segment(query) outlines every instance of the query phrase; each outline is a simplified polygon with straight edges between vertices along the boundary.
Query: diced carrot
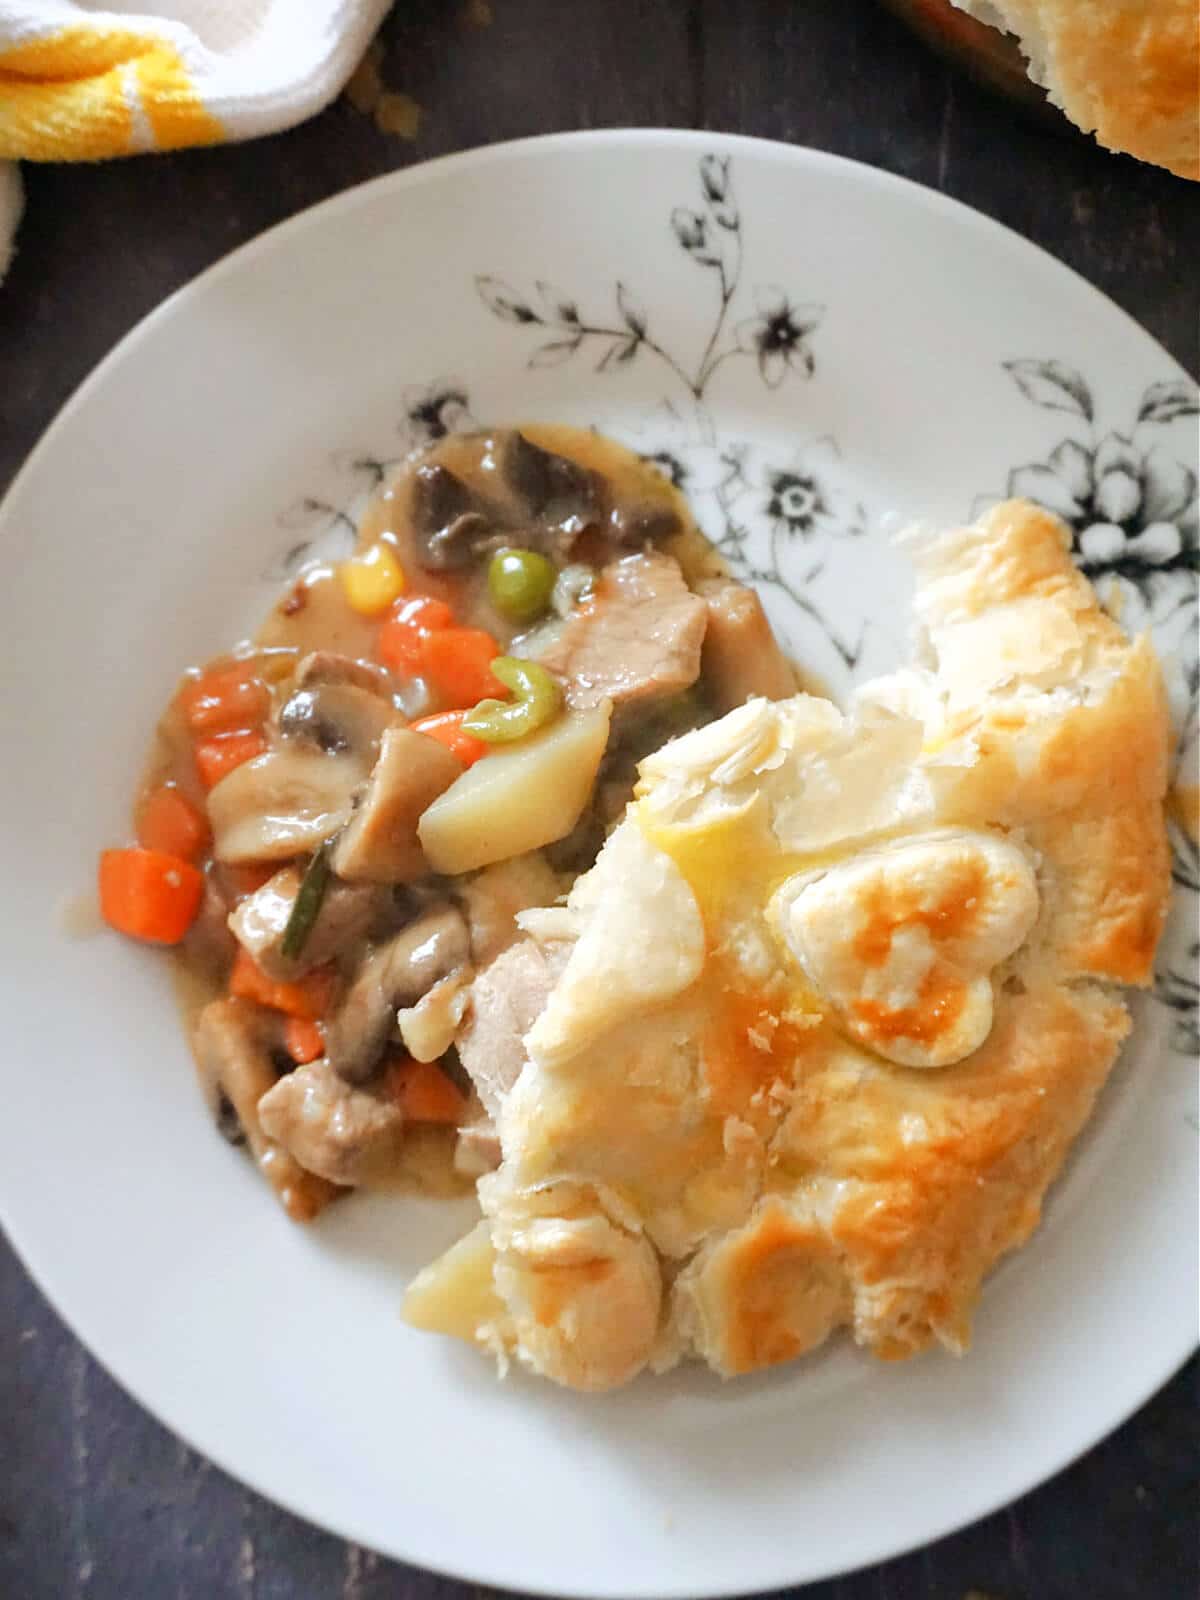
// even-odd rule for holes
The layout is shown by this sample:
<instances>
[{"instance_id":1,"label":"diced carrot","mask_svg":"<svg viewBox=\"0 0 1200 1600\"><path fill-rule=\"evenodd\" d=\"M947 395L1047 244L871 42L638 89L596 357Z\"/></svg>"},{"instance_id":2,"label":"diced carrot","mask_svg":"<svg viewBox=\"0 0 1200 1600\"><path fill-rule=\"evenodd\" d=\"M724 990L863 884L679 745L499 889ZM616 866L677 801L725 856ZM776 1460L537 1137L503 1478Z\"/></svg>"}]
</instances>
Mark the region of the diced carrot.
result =
<instances>
[{"instance_id":1,"label":"diced carrot","mask_svg":"<svg viewBox=\"0 0 1200 1600\"><path fill-rule=\"evenodd\" d=\"M230 978L230 992L234 997L247 999L295 1018L314 1022L324 1015L331 999L335 976L332 967L319 968L296 981L280 981L269 978L258 966L243 947L238 952Z\"/></svg>"},{"instance_id":2,"label":"diced carrot","mask_svg":"<svg viewBox=\"0 0 1200 1600\"><path fill-rule=\"evenodd\" d=\"M267 748L266 739L260 731L245 731L228 732L198 743L194 748L194 756L201 779L207 789L211 789L237 767L265 752Z\"/></svg>"},{"instance_id":3,"label":"diced carrot","mask_svg":"<svg viewBox=\"0 0 1200 1600\"><path fill-rule=\"evenodd\" d=\"M206 817L172 784L166 784L149 792L139 809L137 832L138 841L143 847L193 861L203 852L211 836Z\"/></svg>"},{"instance_id":4,"label":"diced carrot","mask_svg":"<svg viewBox=\"0 0 1200 1600\"><path fill-rule=\"evenodd\" d=\"M428 594L417 594L397 602L392 611L392 618L399 622L421 627L428 632L452 626L454 622L454 611L445 601Z\"/></svg>"},{"instance_id":5,"label":"diced carrot","mask_svg":"<svg viewBox=\"0 0 1200 1600\"><path fill-rule=\"evenodd\" d=\"M324 1054L325 1046L324 1032L320 1023L297 1017L289 1017L284 1027L283 1035L285 1048L297 1065L304 1065L317 1059Z\"/></svg>"},{"instance_id":6,"label":"diced carrot","mask_svg":"<svg viewBox=\"0 0 1200 1600\"><path fill-rule=\"evenodd\" d=\"M423 734L445 745L467 768L489 753L491 746L464 731L462 725L468 712L464 710L439 713L411 723L411 731Z\"/></svg>"},{"instance_id":7,"label":"diced carrot","mask_svg":"<svg viewBox=\"0 0 1200 1600\"><path fill-rule=\"evenodd\" d=\"M141 847L101 851L99 866L99 896L102 916L112 927L129 936L153 943L174 944L184 937L199 910L205 881L195 866L175 855Z\"/></svg>"},{"instance_id":8,"label":"diced carrot","mask_svg":"<svg viewBox=\"0 0 1200 1600\"><path fill-rule=\"evenodd\" d=\"M377 642L377 653L384 664L392 670L402 674L416 673L420 667L420 657L423 639L430 632L452 626L454 619L452 609L444 602L427 595L419 595L397 603L381 627Z\"/></svg>"},{"instance_id":9,"label":"diced carrot","mask_svg":"<svg viewBox=\"0 0 1200 1600\"><path fill-rule=\"evenodd\" d=\"M508 690L490 673L491 662L502 653L492 636L483 630L455 627L426 633L421 642L418 670L449 707L470 707L486 697L507 698Z\"/></svg>"},{"instance_id":10,"label":"diced carrot","mask_svg":"<svg viewBox=\"0 0 1200 1600\"><path fill-rule=\"evenodd\" d=\"M180 703L191 729L199 735L253 728L263 721L270 707L270 693L251 662L239 661L202 673L198 678L186 682L180 692Z\"/></svg>"},{"instance_id":11,"label":"diced carrot","mask_svg":"<svg viewBox=\"0 0 1200 1600\"><path fill-rule=\"evenodd\" d=\"M448 1124L455 1125L462 1121L467 1107L466 1097L437 1064L405 1058L393 1064L388 1077L389 1092L400 1107L406 1119L417 1122Z\"/></svg>"}]
</instances>

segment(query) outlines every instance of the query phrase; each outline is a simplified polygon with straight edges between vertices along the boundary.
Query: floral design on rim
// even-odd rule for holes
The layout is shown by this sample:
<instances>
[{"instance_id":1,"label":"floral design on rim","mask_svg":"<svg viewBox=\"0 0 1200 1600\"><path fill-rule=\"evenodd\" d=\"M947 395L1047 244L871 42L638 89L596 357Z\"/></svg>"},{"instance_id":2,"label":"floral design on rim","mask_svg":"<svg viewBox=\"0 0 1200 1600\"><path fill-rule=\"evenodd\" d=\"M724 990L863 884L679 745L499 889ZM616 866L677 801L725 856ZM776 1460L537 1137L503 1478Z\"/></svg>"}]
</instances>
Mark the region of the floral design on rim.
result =
<instances>
[{"instance_id":1,"label":"floral design on rim","mask_svg":"<svg viewBox=\"0 0 1200 1600\"><path fill-rule=\"evenodd\" d=\"M756 355L762 380L771 388L777 388L792 370L805 377L812 377L815 370L815 358L807 341L820 323L823 309L809 305L793 306L782 289L772 286L755 291L760 314L738 323L735 332L738 347L743 353Z\"/></svg>"},{"instance_id":2,"label":"floral design on rim","mask_svg":"<svg viewBox=\"0 0 1200 1600\"><path fill-rule=\"evenodd\" d=\"M650 314L624 278L614 284L615 320L584 315L577 298L539 279L532 293L521 292L496 275L477 275L474 286L488 311L503 322L549 334L527 359L529 368L561 366L586 347L600 351L594 370L606 373L632 364L644 351L661 363L682 391L694 428L672 399L664 397L664 410L671 420L668 438L641 453L677 487L686 487L698 509L707 501L711 516L701 515L719 552L741 578L776 589L817 628L842 671L855 669L861 648L841 637L806 590L825 567L822 552L798 575L785 547L797 538L807 545L862 531L864 508L856 503L845 515L827 477L805 461L763 470L749 464L753 451L746 442L721 438L706 403L713 378L726 363L752 359L766 388L776 390L790 377L809 381L818 369L812 341L824 318L824 307L796 299L777 284L758 285L753 292L754 312L731 325L731 313L741 296L747 243L730 157L709 152L698 163L698 205L677 205L669 214L669 230L679 248L694 265L711 275L718 295L702 347L686 358L653 337Z\"/></svg>"},{"instance_id":3,"label":"floral design on rim","mask_svg":"<svg viewBox=\"0 0 1200 1600\"><path fill-rule=\"evenodd\" d=\"M1200 942L1194 941L1182 951L1180 963L1159 970L1155 978L1153 996L1174 1013L1171 1046L1178 1054L1193 1056L1200 1054L1200 982L1196 976L1200 964Z\"/></svg>"},{"instance_id":4,"label":"floral design on rim","mask_svg":"<svg viewBox=\"0 0 1200 1600\"><path fill-rule=\"evenodd\" d=\"M1025 398L1041 408L1076 418L1075 430L1055 444L1043 460L1014 468L1007 476L1007 494L1029 498L1059 516L1069 526L1075 561L1130 632L1153 627L1166 672L1175 716L1175 782L1168 818L1174 884L1188 895L1191 927L1195 926L1194 896L1200 895L1200 849L1183 798L1195 786L1200 747L1200 658L1197 623L1200 619L1200 511L1196 471L1174 453L1166 441L1167 427L1179 419L1200 416L1200 391L1186 379L1176 378L1148 384L1127 427L1100 430L1092 387L1078 370L1060 361L1020 359L1002 364ZM1200 985L1197 981L1198 944L1166 939L1152 994L1175 1015L1171 1048L1188 1056L1200 1052Z\"/></svg>"},{"instance_id":5,"label":"floral design on rim","mask_svg":"<svg viewBox=\"0 0 1200 1600\"><path fill-rule=\"evenodd\" d=\"M1041 461L1016 467L1008 474L1007 494L1028 497L1060 517L1070 527L1074 557L1081 570L1115 601L1120 618L1131 632L1151 625L1162 631L1169 623L1182 684L1175 709L1181 726L1181 752L1195 743L1200 667L1197 663L1196 623L1200 598L1200 508L1196 473L1163 441L1164 428L1179 419L1200 415L1200 391L1185 378L1152 383L1143 392L1130 427L1099 432L1093 391L1081 373L1058 360L1012 360L1003 365L1024 396L1039 407L1077 418L1075 432L1059 441Z\"/></svg>"},{"instance_id":6,"label":"floral design on rim","mask_svg":"<svg viewBox=\"0 0 1200 1600\"><path fill-rule=\"evenodd\" d=\"M810 472L798 469L776 470L768 472L769 495L764 508L775 534L785 533L789 537L809 538L819 523L830 515L820 480Z\"/></svg>"},{"instance_id":7,"label":"floral design on rim","mask_svg":"<svg viewBox=\"0 0 1200 1600\"><path fill-rule=\"evenodd\" d=\"M693 493L711 500L716 525L708 531L715 549L739 577L752 584L769 586L787 598L794 610L815 624L842 671L852 675L859 665L868 624L865 620L855 641L844 637L818 606L811 590L824 573L834 541L856 537L866 530L866 508L849 494L837 477L840 455L835 440L825 437L799 449L785 464L772 457L761 461L752 445L733 441L720 446L714 475L705 482L697 472ZM797 572L797 551L802 551L808 563Z\"/></svg>"},{"instance_id":8,"label":"floral design on rim","mask_svg":"<svg viewBox=\"0 0 1200 1600\"><path fill-rule=\"evenodd\" d=\"M694 264L714 275L719 297L704 347L693 361L679 358L651 334L649 314L624 279L615 283L616 320L583 315L577 299L540 280L532 294L519 291L494 274L477 275L474 285L488 311L501 320L525 328L541 329L551 336L536 348L527 363L533 368L557 366L573 358L584 346L603 346L595 370L606 371L632 363L644 350L664 364L696 403L702 401L713 377L725 363L740 357L755 357L763 382L775 389L790 373L811 379L817 367L810 341L825 314L823 306L793 303L783 289L766 285L754 291L758 314L740 321L729 335L728 317L741 285L744 257L742 219L734 187L730 157L709 153L699 161L700 209L678 206L670 213L670 228L678 245Z\"/></svg>"},{"instance_id":9,"label":"floral design on rim","mask_svg":"<svg viewBox=\"0 0 1200 1600\"><path fill-rule=\"evenodd\" d=\"M1090 388L1082 375L1058 361L1011 361L1004 365L1025 396L1042 407L1077 416L1089 425L1089 439L1067 437L1051 450L1045 461L1016 468L1009 474L1008 494L1032 499L1059 515L1071 528L1079 568L1093 581L1111 576L1133 585L1149 604L1172 576L1200 571L1200 517L1196 473L1153 437L1152 431L1173 420L1200 412L1200 401L1191 386L1181 379L1153 384L1144 392L1132 426L1126 434L1114 429L1095 440L1095 408Z\"/></svg>"},{"instance_id":10,"label":"floral design on rim","mask_svg":"<svg viewBox=\"0 0 1200 1600\"><path fill-rule=\"evenodd\" d=\"M282 527L304 533L264 575L272 582L284 581L296 575L300 568L318 555L331 559L349 554L357 538L358 518L365 501L409 454L452 433L468 431L478 425L471 413L467 386L456 378L439 378L426 385L409 386L401 392L402 417L397 429L400 441L397 453L379 457L359 450L336 452L331 464L353 484L338 505L321 496L305 495L288 508L279 519Z\"/></svg>"}]
</instances>

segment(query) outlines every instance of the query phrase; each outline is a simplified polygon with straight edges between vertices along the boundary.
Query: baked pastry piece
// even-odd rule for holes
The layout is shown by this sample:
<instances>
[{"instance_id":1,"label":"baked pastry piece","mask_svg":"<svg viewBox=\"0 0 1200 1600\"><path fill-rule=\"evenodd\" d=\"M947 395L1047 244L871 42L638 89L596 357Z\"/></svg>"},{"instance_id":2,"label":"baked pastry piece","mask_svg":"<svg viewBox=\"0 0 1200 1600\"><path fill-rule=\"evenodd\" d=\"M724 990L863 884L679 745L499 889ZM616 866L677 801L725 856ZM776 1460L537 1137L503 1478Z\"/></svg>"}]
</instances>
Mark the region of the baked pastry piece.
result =
<instances>
[{"instance_id":1,"label":"baked pastry piece","mask_svg":"<svg viewBox=\"0 0 1200 1600\"><path fill-rule=\"evenodd\" d=\"M953 0L962 10L1018 36L1033 78L1082 130L1094 133L1101 144L1162 166L1192 181L1200 178L1200 25L1194 0L967 0Z\"/></svg>"},{"instance_id":2,"label":"baked pastry piece","mask_svg":"<svg viewBox=\"0 0 1200 1600\"><path fill-rule=\"evenodd\" d=\"M861 688L845 716L824 699L753 700L645 760L637 799L564 905L522 913L530 962L542 976L516 1074L498 1109L502 1164L478 1184L484 1219L476 1233L415 1280L406 1305L411 1322L464 1335L564 1385L595 1391L692 1356L731 1376L797 1357L841 1325L881 1358L905 1357L934 1342L964 1351L983 1275L1036 1228L1044 1194L1091 1109L1130 1024L1117 984L1146 984L1168 901L1168 860L1163 818L1167 724L1159 668L1148 640L1128 641L1071 563L1063 525L1032 504L1006 502L973 527L902 536L916 569L921 663Z\"/></svg>"}]
</instances>

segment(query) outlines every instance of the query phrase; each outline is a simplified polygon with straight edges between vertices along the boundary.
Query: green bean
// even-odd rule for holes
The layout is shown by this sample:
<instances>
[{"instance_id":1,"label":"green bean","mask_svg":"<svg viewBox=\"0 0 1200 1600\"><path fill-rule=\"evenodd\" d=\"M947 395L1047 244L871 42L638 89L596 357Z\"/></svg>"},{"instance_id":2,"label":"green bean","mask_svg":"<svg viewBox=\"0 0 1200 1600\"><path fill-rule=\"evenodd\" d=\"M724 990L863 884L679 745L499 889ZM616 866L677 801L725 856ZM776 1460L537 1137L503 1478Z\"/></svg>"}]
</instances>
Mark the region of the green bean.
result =
<instances>
[{"instance_id":1,"label":"green bean","mask_svg":"<svg viewBox=\"0 0 1200 1600\"><path fill-rule=\"evenodd\" d=\"M490 670L497 679L514 693L510 701L490 699L479 702L463 719L462 730L488 743L506 743L521 739L545 725L558 713L562 703L562 691L559 683L547 670L535 662L511 657L500 657L492 662Z\"/></svg>"},{"instance_id":2,"label":"green bean","mask_svg":"<svg viewBox=\"0 0 1200 1600\"><path fill-rule=\"evenodd\" d=\"M312 857L303 877L284 930L280 950L284 959L295 960L300 956L319 915L327 891L331 868L332 841L328 840L320 845Z\"/></svg>"},{"instance_id":3,"label":"green bean","mask_svg":"<svg viewBox=\"0 0 1200 1600\"><path fill-rule=\"evenodd\" d=\"M522 623L533 621L548 609L557 579L557 569L547 557L530 549L506 548L497 552L490 562L488 573L488 588L490 597L497 610L510 621Z\"/></svg>"}]
</instances>

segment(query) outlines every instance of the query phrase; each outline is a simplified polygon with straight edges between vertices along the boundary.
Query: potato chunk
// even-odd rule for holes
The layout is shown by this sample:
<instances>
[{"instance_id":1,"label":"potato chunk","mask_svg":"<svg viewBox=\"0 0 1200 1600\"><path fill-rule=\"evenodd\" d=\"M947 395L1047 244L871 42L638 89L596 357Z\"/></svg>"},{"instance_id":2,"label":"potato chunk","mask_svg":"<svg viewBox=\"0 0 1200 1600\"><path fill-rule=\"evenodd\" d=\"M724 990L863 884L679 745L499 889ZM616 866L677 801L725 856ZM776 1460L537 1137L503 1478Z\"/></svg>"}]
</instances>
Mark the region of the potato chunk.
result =
<instances>
[{"instance_id":1,"label":"potato chunk","mask_svg":"<svg viewBox=\"0 0 1200 1600\"><path fill-rule=\"evenodd\" d=\"M607 702L591 710L563 716L543 732L487 756L465 772L424 812L417 831L431 870L445 874L460 874L537 849L570 834L587 805L606 746L611 710Z\"/></svg>"},{"instance_id":2,"label":"potato chunk","mask_svg":"<svg viewBox=\"0 0 1200 1600\"><path fill-rule=\"evenodd\" d=\"M424 1331L445 1333L470 1341L475 1340L481 1328L495 1323L504 1317L506 1308L493 1286L494 1251L488 1222L482 1221L442 1256L418 1273L409 1287L404 1300L403 1313L408 1324Z\"/></svg>"}]
</instances>

